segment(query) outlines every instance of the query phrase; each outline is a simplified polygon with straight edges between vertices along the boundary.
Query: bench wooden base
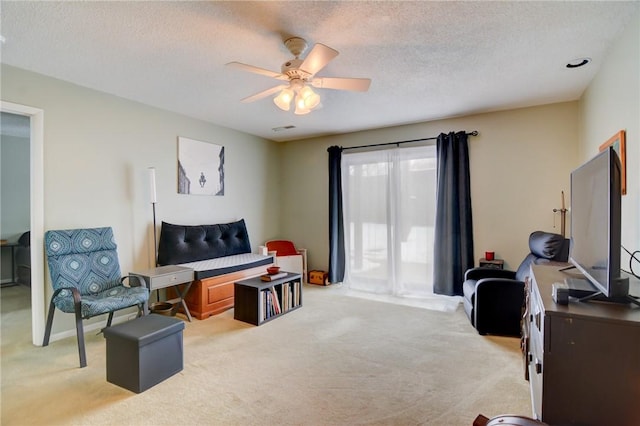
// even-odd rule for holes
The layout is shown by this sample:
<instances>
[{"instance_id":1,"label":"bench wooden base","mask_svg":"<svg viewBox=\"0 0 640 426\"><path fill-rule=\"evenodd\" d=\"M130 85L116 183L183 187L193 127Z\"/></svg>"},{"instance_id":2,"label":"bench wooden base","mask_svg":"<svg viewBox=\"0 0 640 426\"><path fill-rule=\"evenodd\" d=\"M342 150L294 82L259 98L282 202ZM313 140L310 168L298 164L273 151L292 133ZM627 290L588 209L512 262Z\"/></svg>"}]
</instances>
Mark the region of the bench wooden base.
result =
<instances>
[{"instance_id":1,"label":"bench wooden base","mask_svg":"<svg viewBox=\"0 0 640 426\"><path fill-rule=\"evenodd\" d=\"M187 306L192 316L200 320L204 319L217 314L234 307L234 283L237 281L262 275L266 273L266 268L272 265L264 265L258 267L200 280L195 280L185 298Z\"/></svg>"}]
</instances>

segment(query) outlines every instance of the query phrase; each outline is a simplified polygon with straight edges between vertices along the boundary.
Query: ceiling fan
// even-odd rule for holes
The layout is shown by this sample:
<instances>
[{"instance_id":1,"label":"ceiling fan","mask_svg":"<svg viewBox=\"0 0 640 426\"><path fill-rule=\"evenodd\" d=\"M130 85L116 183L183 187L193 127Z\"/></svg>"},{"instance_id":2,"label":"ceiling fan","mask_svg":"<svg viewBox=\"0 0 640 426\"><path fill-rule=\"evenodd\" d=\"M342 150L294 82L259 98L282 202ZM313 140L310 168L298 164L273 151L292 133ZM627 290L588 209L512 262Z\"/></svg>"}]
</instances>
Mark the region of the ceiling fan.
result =
<instances>
[{"instance_id":1,"label":"ceiling fan","mask_svg":"<svg viewBox=\"0 0 640 426\"><path fill-rule=\"evenodd\" d=\"M299 37L291 37L284 41L285 46L296 57L282 64L280 73L258 67L237 62L231 62L225 65L232 67L273 78L287 82L242 99L241 101L246 103L256 101L276 93L281 92L273 99L278 108L289 112L292 99L295 107L294 113L299 115L308 113L320 104L320 97L310 86L317 88L366 92L372 80L366 78L314 77L317 73L340 53L324 44L316 43L304 59L300 59L300 55L305 51L308 45L306 41Z\"/></svg>"}]
</instances>

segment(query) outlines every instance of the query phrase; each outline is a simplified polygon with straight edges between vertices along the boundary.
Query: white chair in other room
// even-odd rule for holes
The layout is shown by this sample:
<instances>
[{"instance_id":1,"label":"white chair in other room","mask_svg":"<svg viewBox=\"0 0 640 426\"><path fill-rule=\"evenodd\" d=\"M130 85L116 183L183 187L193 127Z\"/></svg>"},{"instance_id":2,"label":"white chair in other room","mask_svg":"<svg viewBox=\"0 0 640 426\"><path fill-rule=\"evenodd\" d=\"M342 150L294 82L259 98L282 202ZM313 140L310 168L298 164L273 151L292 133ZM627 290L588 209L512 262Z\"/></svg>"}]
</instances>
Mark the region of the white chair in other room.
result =
<instances>
[{"instance_id":1,"label":"white chair in other room","mask_svg":"<svg viewBox=\"0 0 640 426\"><path fill-rule=\"evenodd\" d=\"M276 258L276 265L280 267L283 271L293 272L301 274L303 278L303 282L307 283L307 249L300 248L296 248L294 244L290 241L284 240L273 240L265 242L265 245L260 247L263 254L275 254Z\"/></svg>"}]
</instances>

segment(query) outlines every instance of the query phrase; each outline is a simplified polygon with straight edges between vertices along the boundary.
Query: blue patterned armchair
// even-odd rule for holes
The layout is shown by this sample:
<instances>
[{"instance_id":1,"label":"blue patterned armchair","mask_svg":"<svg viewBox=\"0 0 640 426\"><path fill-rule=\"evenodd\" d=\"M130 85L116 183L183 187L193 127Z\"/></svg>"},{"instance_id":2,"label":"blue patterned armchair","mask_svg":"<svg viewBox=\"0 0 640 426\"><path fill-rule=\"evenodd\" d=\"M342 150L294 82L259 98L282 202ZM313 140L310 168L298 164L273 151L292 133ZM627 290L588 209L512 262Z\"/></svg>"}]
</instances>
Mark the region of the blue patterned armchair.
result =
<instances>
[{"instance_id":1,"label":"blue patterned armchair","mask_svg":"<svg viewBox=\"0 0 640 426\"><path fill-rule=\"evenodd\" d=\"M116 245L111 227L98 228L46 231L45 236L45 248L54 292L50 303L43 345L48 346L55 308L67 313L75 313L80 367L86 367L86 356L82 320L108 313L107 327L111 326L114 311L134 306L138 306L138 315L144 315L149 295L148 289L140 282L135 282L136 286L126 286L122 283L127 277L121 278Z\"/></svg>"}]
</instances>

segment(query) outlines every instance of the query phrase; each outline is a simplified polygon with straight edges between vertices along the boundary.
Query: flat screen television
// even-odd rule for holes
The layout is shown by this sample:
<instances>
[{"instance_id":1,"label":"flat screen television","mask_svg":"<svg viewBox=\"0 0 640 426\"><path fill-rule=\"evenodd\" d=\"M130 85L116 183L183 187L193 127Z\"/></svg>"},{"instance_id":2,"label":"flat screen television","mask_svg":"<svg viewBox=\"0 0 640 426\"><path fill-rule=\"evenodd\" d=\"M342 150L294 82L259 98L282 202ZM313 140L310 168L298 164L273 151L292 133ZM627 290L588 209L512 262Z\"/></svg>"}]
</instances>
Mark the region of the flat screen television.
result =
<instances>
[{"instance_id":1,"label":"flat screen television","mask_svg":"<svg viewBox=\"0 0 640 426\"><path fill-rule=\"evenodd\" d=\"M591 159L571 173L571 216L570 261L595 288L594 295L600 294L614 301L628 301L629 279L621 276L621 165L617 154L611 146Z\"/></svg>"}]
</instances>

